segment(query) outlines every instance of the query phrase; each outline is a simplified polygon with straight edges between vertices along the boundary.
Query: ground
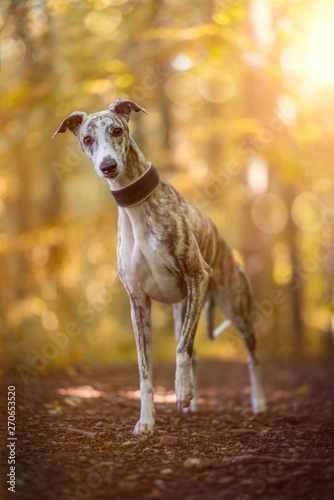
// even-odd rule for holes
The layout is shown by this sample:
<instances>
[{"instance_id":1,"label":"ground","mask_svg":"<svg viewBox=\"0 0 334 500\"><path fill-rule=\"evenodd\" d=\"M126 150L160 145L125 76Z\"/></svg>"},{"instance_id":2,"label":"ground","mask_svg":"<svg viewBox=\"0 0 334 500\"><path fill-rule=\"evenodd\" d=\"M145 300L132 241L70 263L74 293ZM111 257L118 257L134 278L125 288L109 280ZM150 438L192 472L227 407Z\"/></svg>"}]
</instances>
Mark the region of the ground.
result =
<instances>
[{"instance_id":1,"label":"ground","mask_svg":"<svg viewBox=\"0 0 334 500\"><path fill-rule=\"evenodd\" d=\"M81 374L78 370L32 378L27 386L20 379L8 378L2 396L7 394L7 385L16 385L16 499L44 500L165 499L227 499L240 500L263 499L334 499L334 414L332 396L334 381L333 363L316 361L268 361L263 364L262 372L269 405L268 413L258 416L251 415L247 367L244 363L213 361L200 361L199 368L200 407L198 413L178 414L174 400L174 366L170 364L156 365L154 374L156 393L156 427L154 436L144 437L134 435L132 431L139 416L138 381L137 367L133 365L91 370ZM13 498L6 485L8 447L4 447L1 462L2 498ZM7 431L2 427L1 443L7 443ZM6 405L0 413L6 415Z\"/></svg>"}]
</instances>

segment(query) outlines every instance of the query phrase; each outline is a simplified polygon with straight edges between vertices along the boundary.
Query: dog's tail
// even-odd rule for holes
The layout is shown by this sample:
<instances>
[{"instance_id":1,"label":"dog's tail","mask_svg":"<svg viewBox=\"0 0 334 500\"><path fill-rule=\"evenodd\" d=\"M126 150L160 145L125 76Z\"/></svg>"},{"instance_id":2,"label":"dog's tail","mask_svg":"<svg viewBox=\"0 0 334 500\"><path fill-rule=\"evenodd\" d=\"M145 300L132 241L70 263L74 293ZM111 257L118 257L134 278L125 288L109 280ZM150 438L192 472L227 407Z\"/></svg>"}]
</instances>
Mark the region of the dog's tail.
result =
<instances>
[{"instance_id":1,"label":"dog's tail","mask_svg":"<svg viewBox=\"0 0 334 500\"><path fill-rule=\"evenodd\" d=\"M205 304L205 309L206 331L206 335L209 340L213 340L223 333L226 328L231 324L231 321L227 319L220 324L215 330L214 325L214 311L215 303L212 294L208 294Z\"/></svg>"}]
</instances>

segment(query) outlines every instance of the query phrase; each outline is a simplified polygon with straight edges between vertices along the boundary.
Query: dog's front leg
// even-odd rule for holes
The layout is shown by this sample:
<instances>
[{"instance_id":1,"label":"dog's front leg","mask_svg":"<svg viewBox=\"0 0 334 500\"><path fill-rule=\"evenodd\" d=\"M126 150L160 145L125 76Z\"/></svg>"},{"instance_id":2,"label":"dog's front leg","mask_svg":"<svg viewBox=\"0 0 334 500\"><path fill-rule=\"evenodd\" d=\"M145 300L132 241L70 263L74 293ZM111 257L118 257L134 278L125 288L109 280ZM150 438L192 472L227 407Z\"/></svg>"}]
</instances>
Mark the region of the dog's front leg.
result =
<instances>
[{"instance_id":1,"label":"dog's front leg","mask_svg":"<svg viewBox=\"0 0 334 500\"><path fill-rule=\"evenodd\" d=\"M185 299L179 303L173 304L172 305L173 314L174 320L175 338L178 344L181 337L182 332L182 328L184 323L186 308L186 301ZM193 389L193 397L190 404L189 408L184 408L184 412L197 410L197 359L195 349L193 349L190 372Z\"/></svg>"},{"instance_id":2,"label":"dog's front leg","mask_svg":"<svg viewBox=\"0 0 334 500\"><path fill-rule=\"evenodd\" d=\"M193 354L193 345L196 331L201 311L205 300L210 273L209 266L204 266L192 277L187 276L188 299L187 304L186 313L179 342L177 348L176 371L175 389L177 402L179 410L189 407L191 401L194 395L191 377L191 366Z\"/></svg>"},{"instance_id":3,"label":"dog's front leg","mask_svg":"<svg viewBox=\"0 0 334 500\"><path fill-rule=\"evenodd\" d=\"M154 414L152 370L152 343L151 320L151 300L145 294L130 293L131 312L131 316L136 340L140 382L141 410L140 419L137 423L134 430L134 434L142 434L153 433L154 423L155 423Z\"/></svg>"}]
</instances>

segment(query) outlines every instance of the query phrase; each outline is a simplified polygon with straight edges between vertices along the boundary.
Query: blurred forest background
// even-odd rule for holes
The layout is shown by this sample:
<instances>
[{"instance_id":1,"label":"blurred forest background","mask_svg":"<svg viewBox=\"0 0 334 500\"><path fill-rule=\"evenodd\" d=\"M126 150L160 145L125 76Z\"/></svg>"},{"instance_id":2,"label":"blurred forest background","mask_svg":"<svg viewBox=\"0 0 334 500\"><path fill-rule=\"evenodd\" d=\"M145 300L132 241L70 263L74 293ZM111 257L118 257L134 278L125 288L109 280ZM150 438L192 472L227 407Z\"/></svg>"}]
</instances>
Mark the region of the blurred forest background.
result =
<instances>
[{"instance_id":1,"label":"blurred forest background","mask_svg":"<svg viewBox=\"0 0 334 500\"><path fill-rule=\"evenodd\" d=\"M256 320L262 357L332 357L332 315L334 194L333 173L334 133L334 1L322 0L197 0L47 0L17 1L1 0L1 144L2 158L0 174L1 350L4 368L18 368L24 378L57 367L87 366L137 359L128 299L116 272L117 208L106 183L96 175L71 133L50 140L62 120L75 109L91 113L105 109L118 96L133 99L150 112L150 116L133 116L131 130L138 145L166 181L170 182L192 202L210 214L248 272L254 289ZM170 306L153 304L154 359L175 359L175 346ZM206 342L203 318L195 340L200 356L225 357L246 357L244 347L233 329L214 343Z\"/></svg>"}]
</instances>

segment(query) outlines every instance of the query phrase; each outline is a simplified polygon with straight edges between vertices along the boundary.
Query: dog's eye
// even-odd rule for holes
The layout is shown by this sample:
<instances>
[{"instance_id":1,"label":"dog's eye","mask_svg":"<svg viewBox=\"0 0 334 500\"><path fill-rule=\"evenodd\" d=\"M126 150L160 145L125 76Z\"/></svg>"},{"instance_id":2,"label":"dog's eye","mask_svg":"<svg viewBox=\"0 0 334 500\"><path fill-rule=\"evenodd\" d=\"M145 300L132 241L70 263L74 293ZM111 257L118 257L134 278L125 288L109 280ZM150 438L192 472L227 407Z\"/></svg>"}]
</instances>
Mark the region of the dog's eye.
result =
<instances>
[{"instance_id":1,"label":"dog's eye","mask_svg":"<svg viewBox=\"0 0 334 500\"><path fill-rule=\"evenodd\" d=\"M121 135L122 135L123 131L121 128L115 128L113 131L113 135L117 137Z\"/></svg>"},{"instance_id":2,"label":"dog's eye","mask_svg":"<svg viewBox=\"0 0 334 500\"><path fill-rule=\"evenodd\" d=\"M92 137L88 136L86 136L83 140L84 143L87 144L91 144L93 142Z\"/></svg>"}]
</instances>

